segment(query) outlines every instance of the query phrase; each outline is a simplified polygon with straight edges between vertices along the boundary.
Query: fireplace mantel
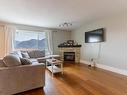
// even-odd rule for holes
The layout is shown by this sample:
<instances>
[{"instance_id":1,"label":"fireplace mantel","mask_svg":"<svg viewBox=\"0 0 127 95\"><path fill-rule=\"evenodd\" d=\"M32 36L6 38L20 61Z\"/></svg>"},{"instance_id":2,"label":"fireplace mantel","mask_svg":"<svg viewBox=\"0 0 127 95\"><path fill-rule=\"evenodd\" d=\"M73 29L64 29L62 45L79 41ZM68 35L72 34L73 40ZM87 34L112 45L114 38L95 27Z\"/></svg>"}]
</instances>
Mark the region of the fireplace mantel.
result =
<instances>
[{"instance_id":1,"label":"fireplace mantel","mask_svg":"<svg viewBox=\"0 0 127 95\"><path fill-rule=\"evenodd\" d=\"M61 60L64 61L64 52L75 52L75 62L78 63L80 62L80 48L82 47L59 47L59 52Z\"/></svg>"}]
</instances>

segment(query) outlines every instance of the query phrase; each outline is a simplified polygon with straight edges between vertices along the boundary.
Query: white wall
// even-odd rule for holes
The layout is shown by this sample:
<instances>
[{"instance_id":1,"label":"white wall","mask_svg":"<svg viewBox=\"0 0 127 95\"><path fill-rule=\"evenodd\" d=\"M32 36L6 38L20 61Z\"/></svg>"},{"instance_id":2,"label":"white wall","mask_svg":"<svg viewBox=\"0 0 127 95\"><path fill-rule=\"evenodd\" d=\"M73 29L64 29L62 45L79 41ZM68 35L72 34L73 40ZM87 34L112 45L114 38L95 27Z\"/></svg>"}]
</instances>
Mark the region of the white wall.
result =
<instances>
[{"instance_id":1,"label":"white wall","mask_svg":"<svg viewBox=\"0 0 127 95\"><path fill-rule=\"evenodd\" d=\"M123 70L127 69L127 13L125 14L123 14L100 20L83 25L81 28L74 31L72 31L72 39L73 39L82 44L81 53L81 60L84 60L89 61L90 57L91 58L97 57L98 49L99 44L93 43L95 44L85 44L84 35L85 37L85 32L99 28L105 28L106 30L106 42L102 43L101 46L101 54L99 64L101 64L113 67L120 69L124 69Z\"/></svg>"},{"instance_id":2,"label":"white wall","mask_svg":"<svg viewBox=\"0 0 127 95\"><path fill-rule=\"evenodd\" d=\"M62 31L58 30L60 31L54 31L53 34L53 46L54 54L59 54L58 50L58 46L59 44L67 41L68 40L70 40L71 36L71 31L64 31L60 30Z\"/></svg>"}]
</instances>

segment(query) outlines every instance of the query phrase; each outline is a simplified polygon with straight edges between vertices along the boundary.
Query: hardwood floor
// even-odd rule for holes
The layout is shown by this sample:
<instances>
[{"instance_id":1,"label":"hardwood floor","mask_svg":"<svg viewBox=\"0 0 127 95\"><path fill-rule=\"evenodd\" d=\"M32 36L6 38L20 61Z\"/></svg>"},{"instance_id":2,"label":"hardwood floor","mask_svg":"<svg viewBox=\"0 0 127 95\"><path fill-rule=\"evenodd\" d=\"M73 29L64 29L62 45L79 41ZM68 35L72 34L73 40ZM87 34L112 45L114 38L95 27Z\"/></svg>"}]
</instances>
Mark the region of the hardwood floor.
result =
<instances>
[{"instance_id":1,"label":"hardwood floor","mask_svg":"<svg viewBox=\"0 0 127 95\"><path fill-rule=\"evenodd\" d=\"M46 85L43 89L41 88L33 90L18 94L16 95L127 95L127 77L114 73L100 69L96 68L97 69L90 68L82 64L75 64L65 63L64 68L64 75L58 74L55 75L53 79L51 76L51 73L48 71L46 71Z\"/></svg>"}]
</instances>

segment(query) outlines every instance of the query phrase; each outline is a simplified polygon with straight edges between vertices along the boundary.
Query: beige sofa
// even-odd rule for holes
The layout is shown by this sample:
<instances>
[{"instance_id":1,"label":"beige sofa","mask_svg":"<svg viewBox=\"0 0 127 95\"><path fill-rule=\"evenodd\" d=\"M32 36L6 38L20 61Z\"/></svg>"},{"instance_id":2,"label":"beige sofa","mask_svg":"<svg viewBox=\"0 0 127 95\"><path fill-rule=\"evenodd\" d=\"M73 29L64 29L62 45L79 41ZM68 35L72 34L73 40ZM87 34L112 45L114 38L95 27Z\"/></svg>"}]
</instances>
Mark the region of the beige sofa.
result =
<instances>
[{"instance_id":1,"label":"beige sofa","mask_svg":"<svg viewBox=\"0 0 127 95\"><path fill-rule=\"evenodd\" d=\"M10 95L18 93L29 90L41 87L44 87L45 83L45 65L42 63L36 63L36 62L29 65L23 65L11 67L7 67L3 66L2 60L0 63L0 95Z\"/></svg>"},{"instance_id":2,"label":"beige sofa","mask_svg":"<svg viewBox=\"0 0 127 95\"><path fill-rule=\"evenodd\" d=\"M27 51L14 51L13 53L17 54L20 58L25 58L26 56L23 56L23 53L27 53L29 55L27 56L29 60L32 62L45 63L46 59L45 54L45 50L29 50Z\"/></svg>"}]
</instances>

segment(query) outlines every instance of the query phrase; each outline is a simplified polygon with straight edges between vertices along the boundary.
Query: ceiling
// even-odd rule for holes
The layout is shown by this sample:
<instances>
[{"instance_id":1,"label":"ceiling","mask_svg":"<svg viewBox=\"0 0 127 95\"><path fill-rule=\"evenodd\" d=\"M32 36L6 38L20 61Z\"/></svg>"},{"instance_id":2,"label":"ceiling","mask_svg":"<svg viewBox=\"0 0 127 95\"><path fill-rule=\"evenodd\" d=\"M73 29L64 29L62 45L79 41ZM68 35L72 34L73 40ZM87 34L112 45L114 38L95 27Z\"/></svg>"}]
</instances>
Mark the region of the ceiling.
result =
<instances>
[{"instance_id":1,"label":"ceiling","mask_svg":"<svg viewBox=\"0 0 127 95\"><path fill-rule=\"evenodd\" d=\"M0 21L4 22L20 24L45 27L51 28L68 29L75 29L81 26L82 24L90 22L97 19L109 16L114 15L127 10L127 0L0 0ZM66 27L59 27L60 23L61 24L65 22L68 22L73 24L72 26Z\"/></svg>"}]
</instances>

